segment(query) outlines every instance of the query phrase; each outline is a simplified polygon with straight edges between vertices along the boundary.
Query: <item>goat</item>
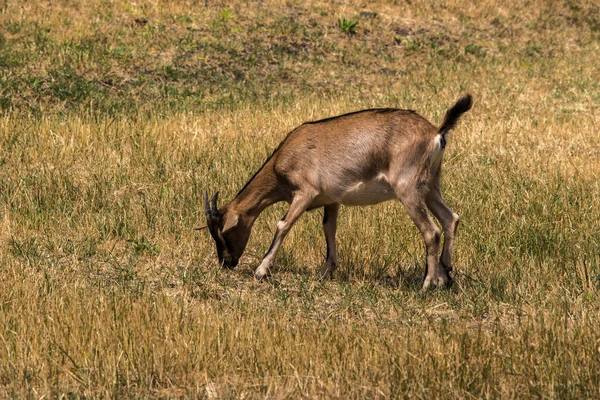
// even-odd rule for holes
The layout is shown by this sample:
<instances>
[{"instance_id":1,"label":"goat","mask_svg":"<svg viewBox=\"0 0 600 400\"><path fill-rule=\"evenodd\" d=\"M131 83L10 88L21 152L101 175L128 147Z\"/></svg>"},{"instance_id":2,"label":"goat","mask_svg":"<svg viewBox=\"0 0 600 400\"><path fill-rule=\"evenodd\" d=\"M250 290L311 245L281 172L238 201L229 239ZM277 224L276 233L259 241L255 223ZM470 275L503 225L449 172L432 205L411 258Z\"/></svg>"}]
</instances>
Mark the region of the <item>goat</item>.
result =
<instances>
[{"instance_id":1,"label":"goat","mask_svg":"<svg viewBox=\"0 0 600 400\"><path fill-rule=\"evenodd\" d=\"M468 93L448 110L439 129L414 111L389 108L367 109L317 121L307 122L292 130L232 201L217 209L218 191L209 202L207 192L204 193L206 224L196 229L208 228L215 242L219 261L223 267L234 268L245 249L255 220L266 207L283 200L290 204L289 210L277 224L275 236L269 249L254 274L257 281L267 277L274 266L277 253L287 233L305 211L324 207L323 227L327 248L326 261L320 272L321 277L331 277L337 266L336 227L340 204L355 206L371 205L397 198L401 201L410 217L422 234L426 248L426 268L423 288L448 286L451 282L452 259L459 216L446 205L440 194L441 161L450 130L454 128L460 116L472 107L472 98ZM440 230L428 213L428 209L441 223L444 235L443 251L439 260Z\"/></svg>"}]
</instances>

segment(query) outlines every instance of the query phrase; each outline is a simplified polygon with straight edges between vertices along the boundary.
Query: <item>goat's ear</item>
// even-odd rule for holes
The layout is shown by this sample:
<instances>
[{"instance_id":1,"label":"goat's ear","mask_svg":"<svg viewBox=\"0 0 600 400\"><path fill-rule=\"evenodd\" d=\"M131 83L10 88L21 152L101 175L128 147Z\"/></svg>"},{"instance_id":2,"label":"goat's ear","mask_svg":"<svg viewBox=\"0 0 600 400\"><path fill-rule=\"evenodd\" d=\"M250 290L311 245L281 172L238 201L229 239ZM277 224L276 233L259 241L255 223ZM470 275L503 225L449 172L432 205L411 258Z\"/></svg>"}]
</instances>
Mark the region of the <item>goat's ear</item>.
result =
<instances>
[{"instance_id":1,"label":"goat's ear","mask_svg":"<svg viewBox=\"0 0 600 400\"><path fill-rule=\"evenodd\" d=\"M239 214L235 213L227 213L224 215L225 221L222 229L222 233L226 232L237 225L239 221Z\"/></svg>"},{"instance_id":2,"label":"goat's ear","mask_svg":"<svg viewBox=\"0 0 600 400\"><path fill-rule=\"evenodd\" d=\"M205 223L200 226L195 228L195 230L202 230L207 228L208 227L207 223Z\"/></svg>"}]
</instances>

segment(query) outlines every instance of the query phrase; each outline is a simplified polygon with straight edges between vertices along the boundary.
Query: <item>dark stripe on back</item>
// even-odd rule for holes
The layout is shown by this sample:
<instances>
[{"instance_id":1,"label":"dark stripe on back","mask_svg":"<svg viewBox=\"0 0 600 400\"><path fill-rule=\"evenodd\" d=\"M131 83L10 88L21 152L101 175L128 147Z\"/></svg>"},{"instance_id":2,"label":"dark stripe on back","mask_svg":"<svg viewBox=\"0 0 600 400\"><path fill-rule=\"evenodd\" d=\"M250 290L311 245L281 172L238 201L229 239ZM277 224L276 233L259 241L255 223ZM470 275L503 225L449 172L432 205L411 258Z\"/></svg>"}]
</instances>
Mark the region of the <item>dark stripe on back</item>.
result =
<instances>
[{"instance_id":1,"label":"dark stripe on back","mask_svg":"<svg viewBox=\"0 0 600 400\"><path fill-rule=\"evenodd\" d=\"M328 122L346 117L362 113L369 112L377 113L382 114L400 111L404 111L412 113L416 112L413 110L403 110L395 108L374 108L372 109L368 109L356 111L340 115L319 120L306 122L303 125L315 124Z\"/></svg>"}]
</instances>

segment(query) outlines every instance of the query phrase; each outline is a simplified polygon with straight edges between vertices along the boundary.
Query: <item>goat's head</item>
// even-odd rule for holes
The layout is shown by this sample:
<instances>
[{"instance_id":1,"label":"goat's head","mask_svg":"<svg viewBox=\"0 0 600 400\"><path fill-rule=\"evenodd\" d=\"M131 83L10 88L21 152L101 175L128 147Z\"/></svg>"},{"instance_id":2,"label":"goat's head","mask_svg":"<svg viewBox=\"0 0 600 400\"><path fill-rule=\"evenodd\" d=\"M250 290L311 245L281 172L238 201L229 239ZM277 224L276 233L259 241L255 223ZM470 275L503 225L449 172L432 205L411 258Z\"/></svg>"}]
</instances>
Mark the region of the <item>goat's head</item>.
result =
<instances>
[{"instance_id":1,"label":"goat's head","mask_svg":"<svg viewBox=\"0 0 600 400\"><path fill-rule=\"evenodd\" d=\"M216 245L219 262L224 268L234 268L238 263L239 259L244 251L250 235L251 226L243 215L226 206L221 209L217 209L218 193L217 191L209 203L208 198L208 193L204 192L204 197L206 220L206 224L196 229L201 229L208 228L211 235Z\"/></svg>"}]
</instances>

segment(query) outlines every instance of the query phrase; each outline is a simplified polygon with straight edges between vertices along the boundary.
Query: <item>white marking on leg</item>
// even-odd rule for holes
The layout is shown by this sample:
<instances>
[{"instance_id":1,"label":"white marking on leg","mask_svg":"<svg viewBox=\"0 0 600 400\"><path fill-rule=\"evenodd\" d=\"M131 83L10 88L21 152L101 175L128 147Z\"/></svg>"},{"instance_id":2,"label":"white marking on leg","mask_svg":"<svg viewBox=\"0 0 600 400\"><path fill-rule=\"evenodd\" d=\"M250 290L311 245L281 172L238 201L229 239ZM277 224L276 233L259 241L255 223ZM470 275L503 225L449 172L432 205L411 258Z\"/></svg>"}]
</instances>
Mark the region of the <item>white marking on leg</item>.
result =
<instances>
[{"instance_id":1,"label":"white marking on leg","mask_svg":"<svg viewBox=\"0 0 600 400\"><path fill-rule=\"evenodd\" d=\"M259 280L268 275L270 269L274 266L278 250L287 234L293 225L314 199L316 195L309 196L305 194L301 193L293 200L285 217L277 223L277 228L275 236L271 246L260 265L255 272L255 277Z\"/></svg>"}]
</instances>

